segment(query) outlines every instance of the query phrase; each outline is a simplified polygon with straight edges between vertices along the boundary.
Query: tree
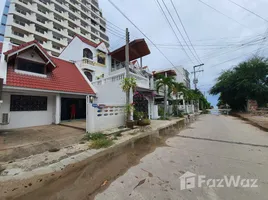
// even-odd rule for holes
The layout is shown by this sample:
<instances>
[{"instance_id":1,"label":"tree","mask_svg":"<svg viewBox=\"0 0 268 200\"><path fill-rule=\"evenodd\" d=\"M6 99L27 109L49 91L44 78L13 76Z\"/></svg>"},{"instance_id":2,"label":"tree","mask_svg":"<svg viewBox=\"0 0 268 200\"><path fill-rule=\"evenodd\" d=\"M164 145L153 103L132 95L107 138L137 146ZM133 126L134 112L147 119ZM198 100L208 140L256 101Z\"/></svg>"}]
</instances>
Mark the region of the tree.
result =
<instances>
[{"instance_id":1,"label":"tree","mask_svg":"<svg viewBox=\"0 0 268 200\"><path fill-rule=\"evenodd\" d=\"M268 101L268 60L264 58L258 57L254 57L239 64L235 67L226 71L222 72L222 73L217 79L217 83L210 89L210 94L215 95L220 94L219 101L230 106L234 110L245 110L247 102L247 100L251 99L256 100L260 106L265 105Z\"/></svg>"},{"instance_id":2,"label":"tree","mask_svg":"<svg viewBox=\"0 0 268 200\"><path fill-rule=\"evenodd\" d=\"M173 88L175 82L175 78L170 76L168 77L163 76L165 75L159 75L155 78L157 79L156 82L156 88L158 93L160 89L163 88L164 92L164 119L166 119L167 109L167 97L169 88Z\"/></svg>"},{"instance_id":3,"label":"tree","mask_svg":"<svg viewBox=\"0 0 268 200\"><path fill-rule=\"evenodd\" d=\"M134 92L135 88L136 90L137 84L136 79L132 77L128 78L124 78L121 83L121 87L122 89L126 94L126 98L129 98L129 95L132 88L133 92ZM130 105L126 105L127 119L128 120L130 120L131 116L131 113L133 110L134 109L132 104L128 104Z\"/></svg>"},{"instance_id":4,"label":"tree","mask_svg":"<svg viewBox=\"0 0 268 200\"><path fill-rule=\"evenodd\" d=\"M169 88L169 96L172 93L175 97L176 98L175 101L172 102L176 102L174 104L174 110L176 113L174 114L178 115L178 101L179 97L183 95L184 97L187 91L187 90L186 86L182 83L176 82L174 83L172 88Z\"/></svg>"}]
</instances>

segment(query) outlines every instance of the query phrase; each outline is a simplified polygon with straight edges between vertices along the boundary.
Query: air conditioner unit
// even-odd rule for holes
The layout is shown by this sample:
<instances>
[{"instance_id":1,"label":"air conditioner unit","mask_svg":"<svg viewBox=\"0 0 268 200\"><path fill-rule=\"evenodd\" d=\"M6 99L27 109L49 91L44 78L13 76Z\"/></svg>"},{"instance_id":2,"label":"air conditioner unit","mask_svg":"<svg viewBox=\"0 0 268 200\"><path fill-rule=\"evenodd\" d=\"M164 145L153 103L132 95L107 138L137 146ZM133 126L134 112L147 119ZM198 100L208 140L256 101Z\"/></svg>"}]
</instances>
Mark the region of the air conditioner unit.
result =
<instances>
[{"instance_id":1,"label":"air conditioner unit","mask_svg":"<svg viewBox=\"0 0 268 200\"><path fill-rule=\"evenodd\" d=\"M10 118L9 113L2 113L2 120L1 125L5 125L9 124L9 120Z\"/></svg>"}]
</instances>

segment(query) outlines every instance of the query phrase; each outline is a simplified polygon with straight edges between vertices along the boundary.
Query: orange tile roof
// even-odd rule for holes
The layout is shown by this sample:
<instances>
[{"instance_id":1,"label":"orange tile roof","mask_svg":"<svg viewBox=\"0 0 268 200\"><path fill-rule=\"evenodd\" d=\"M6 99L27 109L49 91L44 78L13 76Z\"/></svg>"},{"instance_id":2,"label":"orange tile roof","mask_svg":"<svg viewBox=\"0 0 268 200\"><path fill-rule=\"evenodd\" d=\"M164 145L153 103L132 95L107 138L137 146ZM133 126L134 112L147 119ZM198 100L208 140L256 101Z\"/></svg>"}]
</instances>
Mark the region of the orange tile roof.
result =
<instances>
[{"instance_id":1,"label":"orange tile roof","mask_svg":"<svg viewBox=\"0 0 268 200\"><path fill-rule=\"evenodd\" d=\"M7 75L7 80L6 85L8 86L28 88L45 90L60 91L64 92L90 94L95 94L94 91L77 68L75 64L71 62L50 56L42 47L41 49L52 61L57 67L50 73L46 77L41 77L30 75L21 74L15 72L13 66L8 66ZM10 50L4 53L6 55L27 46L29 46L34 42L30 42L24 44L17 47L14 47ZM41 46L38 42L37 44Z\"/></svg>"}]
</instances>

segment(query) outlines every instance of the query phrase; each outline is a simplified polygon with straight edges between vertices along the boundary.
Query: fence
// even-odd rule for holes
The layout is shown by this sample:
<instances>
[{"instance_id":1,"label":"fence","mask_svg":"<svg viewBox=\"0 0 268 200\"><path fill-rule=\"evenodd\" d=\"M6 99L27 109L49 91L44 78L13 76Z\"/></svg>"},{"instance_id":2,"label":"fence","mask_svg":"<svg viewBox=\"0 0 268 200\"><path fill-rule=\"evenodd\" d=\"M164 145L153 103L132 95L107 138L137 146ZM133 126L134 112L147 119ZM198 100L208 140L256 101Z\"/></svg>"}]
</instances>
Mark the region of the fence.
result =
<instances>
[{"instance_id":1,"label":"fence","mask_svg":"<svg viewBox=\"0 0 268 200\"><path fill-rule=\"evenodd\" d=\"M114 105L94 104L89 104L91 103L87 104L87 124L86 129L87 127L87 132L95 132L102 131L108 129L114 128L125 125L125 112L124 105Z\"/></svg>"}]
</instances>

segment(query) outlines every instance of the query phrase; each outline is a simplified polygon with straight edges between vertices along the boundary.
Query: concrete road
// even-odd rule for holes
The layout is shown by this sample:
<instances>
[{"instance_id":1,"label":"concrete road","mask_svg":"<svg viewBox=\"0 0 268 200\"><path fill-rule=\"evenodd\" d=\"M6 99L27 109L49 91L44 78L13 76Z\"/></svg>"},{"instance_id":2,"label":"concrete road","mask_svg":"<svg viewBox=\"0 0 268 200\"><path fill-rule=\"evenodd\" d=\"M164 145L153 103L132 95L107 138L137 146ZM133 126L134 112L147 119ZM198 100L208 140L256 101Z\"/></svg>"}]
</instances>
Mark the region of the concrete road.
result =
<instances>
[{"instance_id":1,"label":"concrete road","mask_svg":"<svg viewBox=\"0 0 268 200\"><path fill-rule=\"evenodd\" d=\"M149 154L142 159L138 165L131 168L122 176L116 180L102 193L96 195L95 199L100 200L136 199L139 200L144 199L175 200L182 199L215 200L219 199L226 200L236 199L247 200L268 200L268 145L268 133L262 131L257 128L238 119L230 116L205 115L200 117L198 121L191 125L191 127L179 133L165 142L169 146L157 148L154 152ZM226 186L232 175L235 181L238 185L231 184L231 188ZM193 173L190 179L179 178L187 172ZM209 183L207 179L212 179ZM184 186L186 189L182 190Z\"/></svg>"}]
</instances>

